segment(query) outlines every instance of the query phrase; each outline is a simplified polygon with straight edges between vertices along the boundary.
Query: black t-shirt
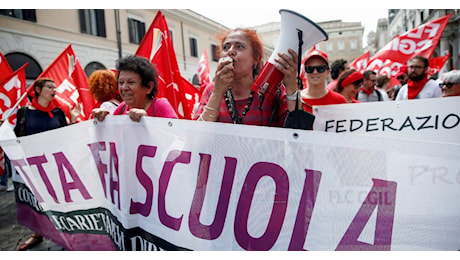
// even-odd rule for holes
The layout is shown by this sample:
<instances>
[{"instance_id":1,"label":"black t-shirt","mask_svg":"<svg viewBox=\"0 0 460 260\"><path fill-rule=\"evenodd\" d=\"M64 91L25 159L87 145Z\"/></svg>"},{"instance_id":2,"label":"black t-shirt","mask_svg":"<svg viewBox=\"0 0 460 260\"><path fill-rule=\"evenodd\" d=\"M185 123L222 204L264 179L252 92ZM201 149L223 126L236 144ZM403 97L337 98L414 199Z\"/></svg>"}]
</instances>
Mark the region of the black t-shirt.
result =
<instances>
[{"instance_id":1,"label":"black t-shirt","mask_svg":"<svg viewBox=\"0 0 460 260\"><path fill-rule=\"evenodd\" d=\"M20 137L21 127L21 123L23 119L25 110L25 135L30 135L54 129L68 125L66 119L64 112L61 109L57 108L52 111L53 117L51 118L48 113L37 110L27 108L25 109L18 109L16 123L14 130L16 136Z\"/></svg>"}]
</instances>

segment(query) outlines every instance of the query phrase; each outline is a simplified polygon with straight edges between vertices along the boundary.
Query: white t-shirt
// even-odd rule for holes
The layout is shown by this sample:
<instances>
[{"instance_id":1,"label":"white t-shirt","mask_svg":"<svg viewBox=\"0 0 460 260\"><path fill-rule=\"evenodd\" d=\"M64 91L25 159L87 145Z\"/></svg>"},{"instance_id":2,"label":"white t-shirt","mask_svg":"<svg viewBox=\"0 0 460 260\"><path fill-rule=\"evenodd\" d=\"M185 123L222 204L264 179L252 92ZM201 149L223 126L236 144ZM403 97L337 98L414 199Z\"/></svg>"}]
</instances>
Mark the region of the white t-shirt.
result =
<instances>
[{"instance_id":1,"label":"white t-shirt","mask_svg":"<svg viewBox=\"0 0 460 260\"><path fill-rule=\"evenodd\" d=\"M112 101L105 101L107 102L103 102L100 106L100 108L103 108L107 110L111 113L117 108L119 104L116 103Z\"/></svg>"},{"instance_id":2,"label":"white t-shirt","mask_svg":"<svg viewBox=\"0 0 460 260\"><path fill-rule=\"evenodd\" d=\"M432 98L441 97L442 97L442 93L441 89L436 81L430 79L423 88L417 96L416 99ZM402 86L398 93L397 98L396 96L395 101L402 100L408 100L408 87L406 83L404 86Z\"/></svg>"}]
</instances>

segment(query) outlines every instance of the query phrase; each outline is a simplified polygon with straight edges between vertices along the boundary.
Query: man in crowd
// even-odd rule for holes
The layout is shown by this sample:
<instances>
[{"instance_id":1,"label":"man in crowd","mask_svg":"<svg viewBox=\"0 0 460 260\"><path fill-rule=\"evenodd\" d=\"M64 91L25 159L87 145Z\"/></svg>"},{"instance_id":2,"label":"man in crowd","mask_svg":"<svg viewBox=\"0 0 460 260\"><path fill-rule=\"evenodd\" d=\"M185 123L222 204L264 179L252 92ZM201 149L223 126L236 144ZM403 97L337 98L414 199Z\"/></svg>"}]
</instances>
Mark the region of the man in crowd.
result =
<instances>
[{"instance_id":1,"label":"man in crowd","mask_svg":"<svg viewBox=\"0 0 460 260\"><path fill-rule=\"evenodd\" d=\"M428 75L427 75L429 63L428 59L422 56L416 56L410 60L408 66L408 73L409 79L406 85L402 86L399 91L395 99L396 100L404 100L419 99L441 97L442 93L438 83L434 80L428 79Z\"/></svg>"},{"instance_id":2,"label":"man in crowd","mask_svg":"<svg viewBox=\"0 0 460 260\"><path fill-rule=\"evenodd\" d=\"M356 97L357 100L361 102L371 102L382 101L384 100L381 93L375 88L376 83L377 79L377 73L371 70L366 70L363 74L364 78L363 79L363 85L358 93Z\"/></svg>"}]
</instances>

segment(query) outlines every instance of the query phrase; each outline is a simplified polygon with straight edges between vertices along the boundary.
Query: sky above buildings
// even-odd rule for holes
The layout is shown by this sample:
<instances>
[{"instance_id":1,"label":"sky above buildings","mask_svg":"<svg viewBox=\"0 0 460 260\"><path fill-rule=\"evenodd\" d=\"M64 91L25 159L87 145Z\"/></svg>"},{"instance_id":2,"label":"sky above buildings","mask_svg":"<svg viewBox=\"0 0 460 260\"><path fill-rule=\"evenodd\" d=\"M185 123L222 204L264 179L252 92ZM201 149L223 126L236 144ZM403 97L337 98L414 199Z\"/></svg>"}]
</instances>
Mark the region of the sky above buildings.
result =
<instances>
[{"instance_id":1,"label":"sky above buildings","mask_svg":"<svg viewBox=\"0 0 460 260\"><path fill-rule=\"evenodd\" d=\"M336 8L338 9L310 8L301 7L297 8L280 8L294 11L302 15L316 23L321 22L335 20L341 20L344 22L360 22L365 28L364 35L366 36L371 31L376 31L378 19L381 18L387 18L388 9L383 8L375 9L355 9L351 10ZM249 27L271 22L279 22L281 17L279 13L280 9L276 8L268 9L265 7L261 9L213 9L209 8L193 9L192 10L204 16L231 28L242 27Z\"/></svg>"}]
</instances>

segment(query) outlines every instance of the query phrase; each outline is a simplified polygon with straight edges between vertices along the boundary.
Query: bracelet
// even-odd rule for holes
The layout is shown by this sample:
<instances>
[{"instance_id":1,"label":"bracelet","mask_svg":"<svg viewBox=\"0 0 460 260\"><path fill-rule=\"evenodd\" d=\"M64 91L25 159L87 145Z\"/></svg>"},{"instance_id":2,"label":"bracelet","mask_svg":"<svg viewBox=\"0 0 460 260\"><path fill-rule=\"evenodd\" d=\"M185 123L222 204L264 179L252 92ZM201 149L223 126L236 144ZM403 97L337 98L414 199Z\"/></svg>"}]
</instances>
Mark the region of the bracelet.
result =
<instances>
[{"instance_id":1,"label":"bracelet","mask_svg":"<svg viewBox=\"0 0 460 260\"><path fill-rule=\"evenodd\" d=\"M290 101L294 101L298 98L299 90L297 90L291 95L287 95L286 93L286 99Z\"/></svg>"},{"instance_id":2,"label":"bracelet","mask_svg":"<svg viewBox=\"0 0 460 260\"><path fill-rule=\"evenodd\" d=\"M208 107L207 105L202 108L205 110L216 111L218 110L210 107Z\"/></svg>"},{"instance_id":3,"label":"bracelet","mask_svg":"<svg viewBox=\"0 0 460 260\"><path fill-rule=\"evenodd\" d=\"M205 112L212 111L217 111L217 109L211 108L206 105L206 106L203 107L203 111L201 115L205 113ZM211 118L215 118L217 117L219 113L218 113L214 115L213 115L209 113L207 115Z\"/></svg>"}]
</instances>

